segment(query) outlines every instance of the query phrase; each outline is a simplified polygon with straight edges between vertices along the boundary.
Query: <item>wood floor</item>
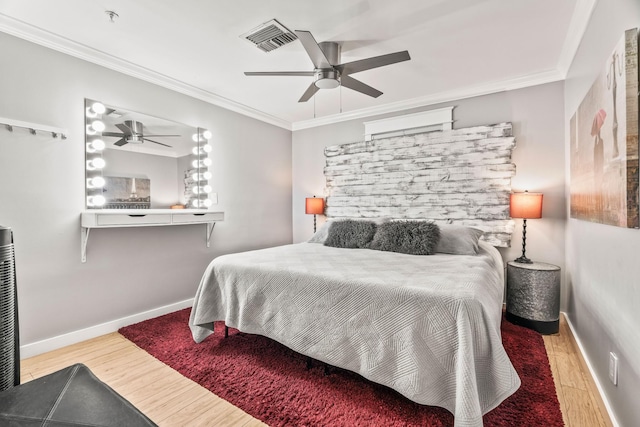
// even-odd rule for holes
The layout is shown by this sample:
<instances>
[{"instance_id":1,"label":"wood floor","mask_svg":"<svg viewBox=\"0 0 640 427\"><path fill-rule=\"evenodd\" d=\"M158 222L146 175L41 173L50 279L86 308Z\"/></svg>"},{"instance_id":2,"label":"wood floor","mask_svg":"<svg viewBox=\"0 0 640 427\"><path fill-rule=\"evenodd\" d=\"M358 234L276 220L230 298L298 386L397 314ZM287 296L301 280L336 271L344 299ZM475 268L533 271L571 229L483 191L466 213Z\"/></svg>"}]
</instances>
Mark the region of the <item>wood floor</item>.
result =
<instances>
[{"instance_id":1,"label":"wood floor","mask_svg":"<svg viewBox=\"0 0 640 427\"><path fill-rule=\"evenodd\" d=\"M160 426L266 426L259 421L163 364L116 332L24 360L21 364L22 382L26 382L76 363L84 363L101 379L127 399ZM560 333L544 338L565 423L568 427L612 426L594 383L580 354L567 324L562 317Z\"/></svg>"},{"instance_id":2,"label":"wood floor","mask_svg":"<svg viewBox=\"0 0 640 427\"><path fill-rule=\"evenodd\" d=\"M562 412L565 425L569 427L613 426L593 379L583 358L579 351L578 346L563 315L561 315L560 330L558 334L543 336Z\"/></svg>"}]
</instances>

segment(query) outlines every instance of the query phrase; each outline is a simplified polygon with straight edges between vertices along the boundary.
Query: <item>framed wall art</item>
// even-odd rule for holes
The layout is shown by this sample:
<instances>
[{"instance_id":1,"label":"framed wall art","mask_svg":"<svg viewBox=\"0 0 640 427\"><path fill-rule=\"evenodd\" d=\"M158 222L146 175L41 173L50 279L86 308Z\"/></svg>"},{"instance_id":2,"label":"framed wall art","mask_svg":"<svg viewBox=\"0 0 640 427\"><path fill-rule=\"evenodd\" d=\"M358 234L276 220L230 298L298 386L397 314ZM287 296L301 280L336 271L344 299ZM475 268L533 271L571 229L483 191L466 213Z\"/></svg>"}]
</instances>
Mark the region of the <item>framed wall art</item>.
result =
<instances>
[{"instance_id":1,"label":"framed wall art","mask_svg":"<svg viewBox=\"0 0 640 427\"><path fill-rule=\"evenodd\" d=\"M638 29L627 30L605 62L601 71L570 121L570 214L572 218L623 227L639 228L638 164Z\"/></svg>"},{"instance_id":2,"label":"framed wall art","mask_svg":"<svg viewBox=\"0 0 640 427\"><path fill-rule=\"evenodd\" d=\"M103 208L110 209L150 209L150 180L145 178L111 177L107 176L105 178L105 185L103 191L103 195L107 201Z\"/></svg>"}]
</instances>

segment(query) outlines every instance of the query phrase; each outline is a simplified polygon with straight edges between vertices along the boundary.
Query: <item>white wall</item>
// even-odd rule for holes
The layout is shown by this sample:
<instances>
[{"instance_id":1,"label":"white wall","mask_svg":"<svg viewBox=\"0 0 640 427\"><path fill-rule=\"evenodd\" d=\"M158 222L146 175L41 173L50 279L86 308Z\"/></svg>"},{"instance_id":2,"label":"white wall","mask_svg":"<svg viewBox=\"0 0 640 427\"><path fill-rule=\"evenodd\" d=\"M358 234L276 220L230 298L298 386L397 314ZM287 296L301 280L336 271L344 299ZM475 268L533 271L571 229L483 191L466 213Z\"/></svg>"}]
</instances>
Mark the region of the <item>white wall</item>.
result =
<instances>
[{"instance_id":1,"label":"white wall","mask_svg":"<svg viewBox=\"0 0 640 427\"><path fill-rule=\"evenodd\" d=\"M640 338L640 231L576 220L569 218L566 231L567 261L566 277L568 298L567 305L568 315L583 345L590 362L619 423L623 426L637 426L640 419L640 407L637 400L640 395ZM565 85L566 152L569 153L568 123L625 30L640 26L640 0L600 0L596 6L578 51L570 68ZM619 383L617 387L608 380L608 363L610 350L619 356ZM570 180L567 162L567 195Z\"/></svg>"},{"instance_id":2,"label":"white wall","mask_svg":"<svg viewBox=\"0 0 640 427\"><path fill-rule=\"evenodd\" d=\"M512 180L512 189L544 192L543 219L529 220L527 226L527 256L537 261L553 263L564 269L564 230L566 218L564 182L565 178L563 104L563 83L559 82L529 88L477 97L426 107L420 110L440 108L446 106L454 106L454 128L509 122L513 122L516 147L513 153L513 160L517 167L516 175ZM325 162L323 150L325 146L363 140L364 129L363 121L390 116L386 115L293 131L293 242L306 241L313 232L312 216L304 214L304 198L315 195L322 195L325 184L323 169ZM522 222L518 220L512 242L512 247L502 251L505 260L513 260L521 254ZM403 113L420 111L415 109ZM325 220L321 217L319 223Z\"/></svg>"},{"instance_id":3,"label":"white wall","mask_svg":"<svg viewBox=\"0 0 640 427\"><path fill-rule=\"evenodd\" d=\"M219 254L291 243L291 132L28 42L0 33L0 117L69 129L68 140L53 139L46 135L33 136L18 128L12 133L0 127L0 224L13 228L15 239L21 339L24 348L35 352L42 341L69 334L65 342L92 333L77 331L103 324L113 327L121 319L193 298L201 276L209 261ZM84 97L194 126L212 130L213 190L218 193L219 204L212 209L225 211L226 220L215 227L211 249L205 246L205 225L92 230L85 265L80 262L80 214L84 207ZM48 343L54 346L63 342L54 340Z\"/></svg>"}]
</instances>

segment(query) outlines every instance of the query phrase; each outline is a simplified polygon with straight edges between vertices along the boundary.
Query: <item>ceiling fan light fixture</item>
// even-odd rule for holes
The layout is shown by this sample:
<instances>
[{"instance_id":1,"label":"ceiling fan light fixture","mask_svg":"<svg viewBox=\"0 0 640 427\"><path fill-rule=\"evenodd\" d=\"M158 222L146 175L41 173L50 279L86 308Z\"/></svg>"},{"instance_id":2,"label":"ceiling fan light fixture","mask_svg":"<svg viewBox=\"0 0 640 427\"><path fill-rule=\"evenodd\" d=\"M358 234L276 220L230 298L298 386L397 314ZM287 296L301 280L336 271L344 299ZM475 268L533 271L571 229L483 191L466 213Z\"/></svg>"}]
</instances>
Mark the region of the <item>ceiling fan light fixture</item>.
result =
<instances>
[{"instance_id":1,"label":"ceiling fan light fixture","mask_svg":"<svg viewBox=\"0 0 640 427\"><path fill-rule=\"evenodd\" d=\"M341 86L374 98L378 97L384 93L350 76L360 72L393 64L411 59L407 50L358 60L345 63L341 63L341 45L336 42L324 42L318 43L309 31L296 30L294 32L314 66L314 71L286 71L264 72L244 72L248 76L314 76L313 82L307 88L297 102L306 102L321 89L332 89Z\"/></svg>"},{"instance_id":2,"label":"ceiling fan light fixture","mask_svg":"<svg viewBox=\"0 0 640 427\"><path fill-rule=\"evenodd\" d=\"M330 89L337 88L340 84L340 75L338 71L334 70L318 70L315 75L315 80L314 85L320 89Z\"/></svg>"}]
</instances>

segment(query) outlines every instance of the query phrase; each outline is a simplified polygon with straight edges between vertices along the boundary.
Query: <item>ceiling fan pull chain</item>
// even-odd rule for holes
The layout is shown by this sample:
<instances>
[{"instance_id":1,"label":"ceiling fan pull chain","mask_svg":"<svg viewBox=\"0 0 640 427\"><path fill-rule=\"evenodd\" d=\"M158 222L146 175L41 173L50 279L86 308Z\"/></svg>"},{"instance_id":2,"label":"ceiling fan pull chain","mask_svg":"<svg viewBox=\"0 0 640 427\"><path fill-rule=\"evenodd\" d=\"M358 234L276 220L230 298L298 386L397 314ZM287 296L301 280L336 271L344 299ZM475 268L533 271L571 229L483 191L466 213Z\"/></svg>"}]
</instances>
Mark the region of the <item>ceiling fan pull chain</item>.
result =
<instances>
[{"instance_id":1,"label":"ceiling fan pull chain","mask_svg":"<svg viewBox=\"0 0 640 427\"><path fill-rule=\"evenodd\" d=\"M340 111L338 112L342 113L342 85L340 85Z\"/></svg>"}]
</instances>

